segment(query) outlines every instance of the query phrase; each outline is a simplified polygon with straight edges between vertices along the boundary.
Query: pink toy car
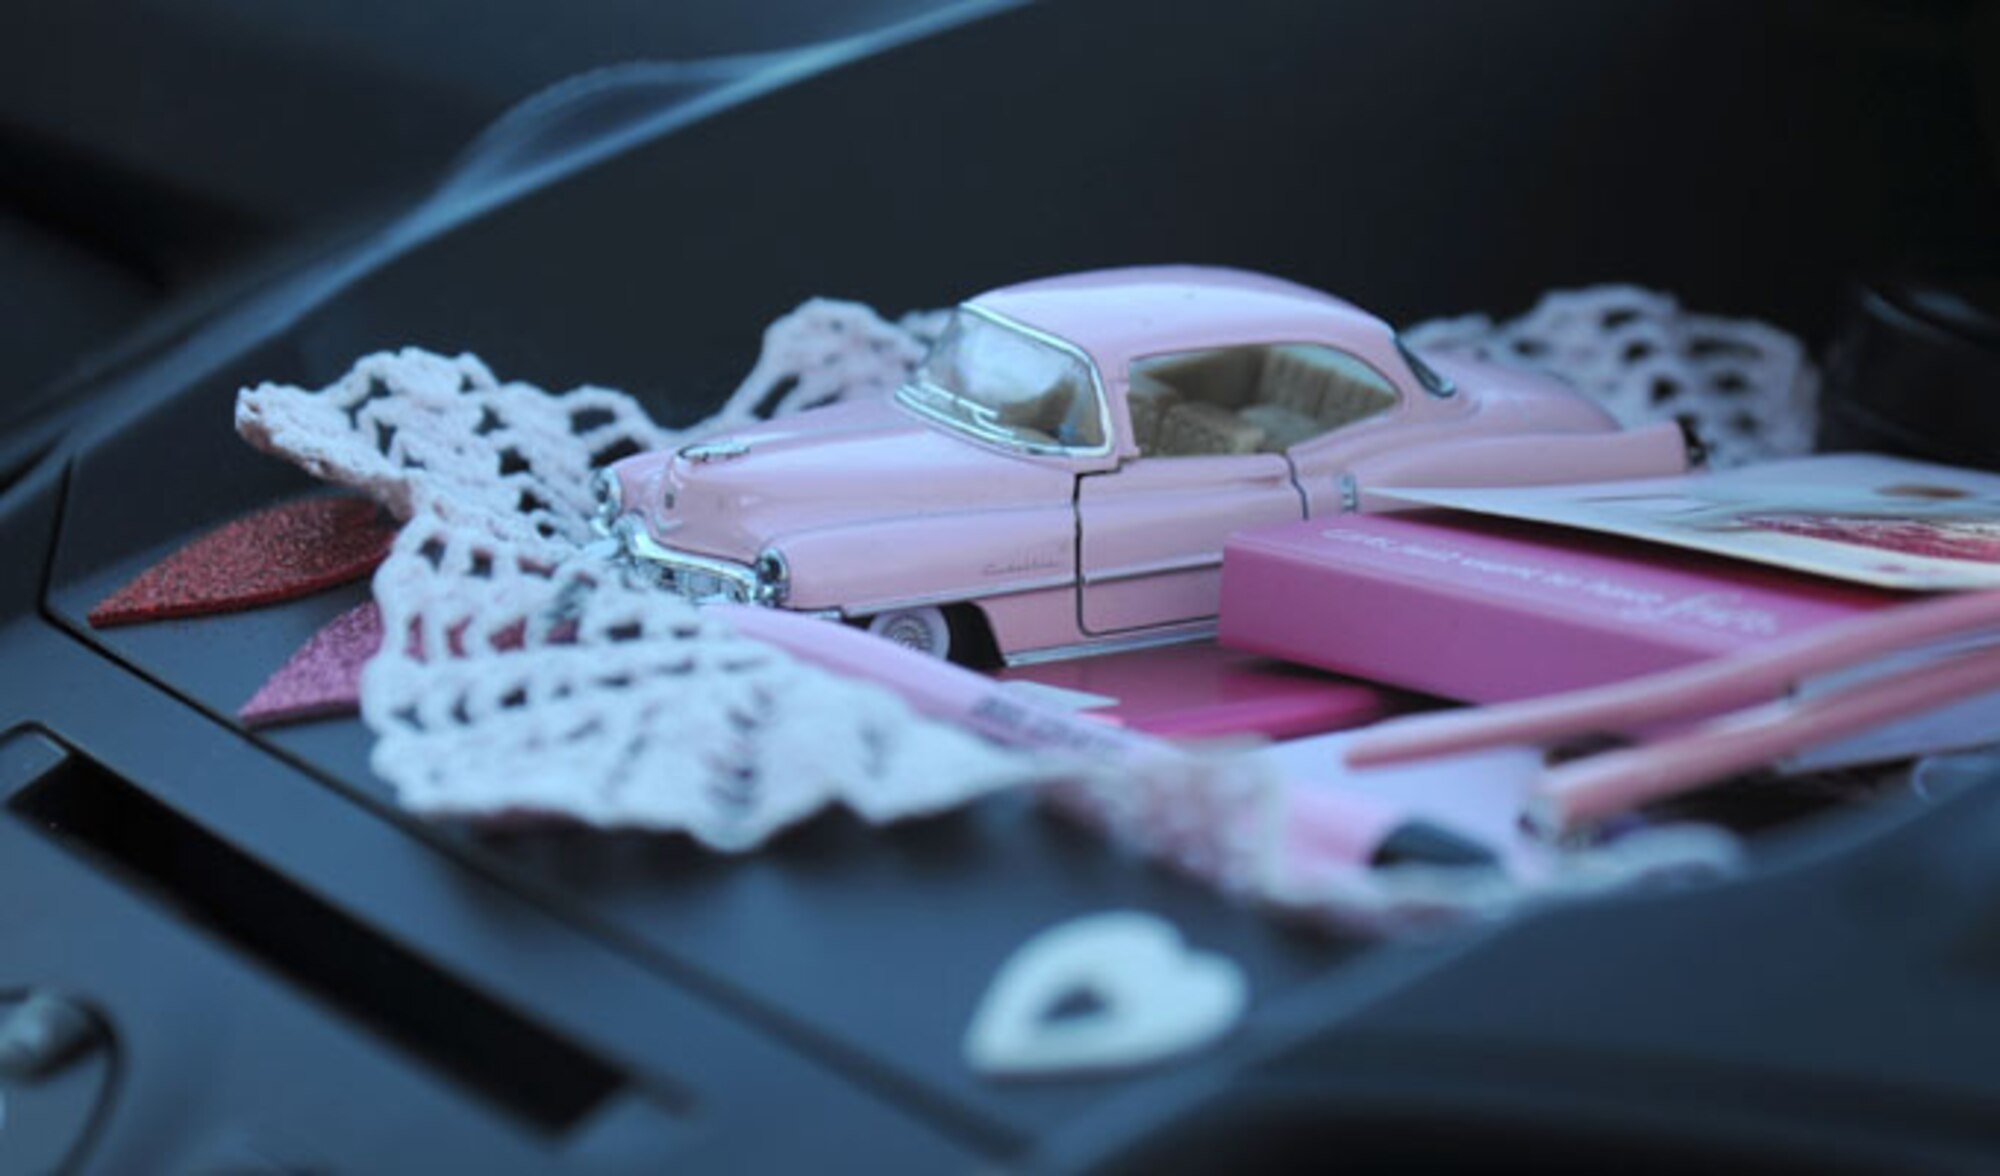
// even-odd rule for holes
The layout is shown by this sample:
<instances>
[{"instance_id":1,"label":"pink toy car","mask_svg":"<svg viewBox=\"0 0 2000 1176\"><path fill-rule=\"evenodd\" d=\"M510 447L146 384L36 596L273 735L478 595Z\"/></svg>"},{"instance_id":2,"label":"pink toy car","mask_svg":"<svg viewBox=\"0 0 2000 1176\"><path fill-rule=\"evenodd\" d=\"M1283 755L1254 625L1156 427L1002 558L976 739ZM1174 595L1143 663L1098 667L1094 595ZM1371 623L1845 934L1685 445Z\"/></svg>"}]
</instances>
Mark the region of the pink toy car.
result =
<instances>
[{"instance_id":1,"label":"pink toy car","mask_svg":"<svg viewBox=\"0 0 2000 1176\"><path fill-rule=\"evenodd\" d=\"M841 405L771 422L667 452L628 457L599 477L602 517L634 555L657 566L665 585L696 600L729 599L839 616L910 646L966 660L998 655L1010 664L1200 637L1213 632L1224 538L1244 528L1383 506L1370 491L1392 485L1508 485L1676 474L1687 466L1687 443L1672 424L1622 433L1602 410L1557 384L1513 371L1418 358L1384 322L1338 299L1289 282L1233 270L1160 266L1094 272L1006 287L964 302L924 362L891 401Z\"/></svg>"}]
</instances>

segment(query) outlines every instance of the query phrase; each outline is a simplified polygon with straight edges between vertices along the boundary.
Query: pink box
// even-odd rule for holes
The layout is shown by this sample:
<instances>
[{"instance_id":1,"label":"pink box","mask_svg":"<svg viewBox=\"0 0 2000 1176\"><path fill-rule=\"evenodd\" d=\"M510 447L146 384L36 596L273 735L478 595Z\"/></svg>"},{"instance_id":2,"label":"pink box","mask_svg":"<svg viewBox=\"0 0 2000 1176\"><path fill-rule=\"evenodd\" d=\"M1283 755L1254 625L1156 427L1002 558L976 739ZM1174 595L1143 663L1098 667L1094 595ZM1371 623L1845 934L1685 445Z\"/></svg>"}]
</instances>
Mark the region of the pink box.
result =
<instances>
[{"instance_id":1,"label":"pink box","mask_svg":"<svg viewBox=\"0 0 2000 1176\"><path fill-rule=\"evenodd\" d=\"M1501 701L1602 684L1744 649L1907 599L1898 593L1584 532L1429 512L1378 516L1349 515L1241 532L1225 548L1219 637L1223 644L1462 701Z\"/></svg>"}]
</instances>

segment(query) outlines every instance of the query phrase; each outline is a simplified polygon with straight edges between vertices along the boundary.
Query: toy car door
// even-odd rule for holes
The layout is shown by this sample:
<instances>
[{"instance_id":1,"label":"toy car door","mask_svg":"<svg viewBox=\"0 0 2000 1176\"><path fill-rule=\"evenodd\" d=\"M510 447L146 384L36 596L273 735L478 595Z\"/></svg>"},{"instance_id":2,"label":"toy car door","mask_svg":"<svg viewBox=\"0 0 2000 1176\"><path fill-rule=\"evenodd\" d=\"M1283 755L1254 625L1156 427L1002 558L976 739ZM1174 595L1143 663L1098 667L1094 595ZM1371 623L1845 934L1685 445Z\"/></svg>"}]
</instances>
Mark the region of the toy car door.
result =
<instances>
[{"instance_id":1,"label":"toy car door","mask_svg":"<svg viewBox=\"0 0 2000 1176\"><path fill-rule=\"evenodd\" d=\"M1094 636L1158 626L1211 621L1218 609L1222 549L1227 536L1245 528L1301 519L1305 512L1288 463L1280 454L1254 454L1219 456L1141 457L1112 472L1083 476L1078 485L1080 623L1085 633Z\"/></svg>"},{"instance_id":2,"label":"toy car door","mask_svg":"<svg viewBox=\"0 0 2000 1176\"><path fill-rule=\"evenodd\" d=\"M1076 503L1079 534L1079 621L1085 634L1096 636L1160 626L1205 623L1217 612L1222 544L1236 530L1304 518L1304 503L1277 438L1255 422L1255 398L1268 346L1214 348L1139 359L1125 375L1123 407L1137 456L1114 470L1079 478Z\"/></svg>"}]
</instances>

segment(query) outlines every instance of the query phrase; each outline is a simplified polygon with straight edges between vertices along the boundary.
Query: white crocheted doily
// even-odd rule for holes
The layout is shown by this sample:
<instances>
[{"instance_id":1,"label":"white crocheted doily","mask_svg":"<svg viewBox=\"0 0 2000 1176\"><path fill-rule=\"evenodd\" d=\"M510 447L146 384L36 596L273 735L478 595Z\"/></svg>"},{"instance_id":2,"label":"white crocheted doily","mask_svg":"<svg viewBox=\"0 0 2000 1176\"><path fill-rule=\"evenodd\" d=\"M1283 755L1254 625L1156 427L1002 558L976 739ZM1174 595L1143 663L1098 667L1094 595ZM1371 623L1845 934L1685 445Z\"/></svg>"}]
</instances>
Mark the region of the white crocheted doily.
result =
<instances>
[{"instance_id":1,"label":"white crocheted doily","mask_svg":"<svg viewBox=\"0 0 2000 1176\"><path fill-rule=\"evenodd\" d=\"M496 379L479 360L410 350L372 355L324 390L267 384L239 394L236 426L248 441L329 481L365 490L407 523L373 583L388 639L362 678L362 717L377 737L372 765L413 811L464 817L558 816L595 825L683 831L715 849L744 850L834 802L876 822L937 811L1001 787L1042 779L1055 803L1123 840L1227 889L1357 926L1380 927L1450 912L1488 913L1523 897L1522 881L1359 869L1287 859L1278 783L1234 761L1165 761L1142 778L1108 779L1077 766L1012 753L913 714L901 701L867 684L835 678L729 632L677 598L649 589L589 527L591 472L615 459L759 419L890 392L917 362L943 319L933 311L890 324L858 304L814 300L769 327L757 365L714 417L680 433L660 428L625 394L587 386L562 395ZM1797 344L1765 327L1684 316L1658 294L1614 288L1552 296L1524 320L1497 326L1472 318L1428 325L1411 333L1421 344L1527 362L1567 376L1633 421L1711 404L1696 384L1729 370L1750 383L1712 403L1797 411L1812 384ZM1726 859L1712 838L1681 850L1641 838L1595 854L1560 856L1535 890L1588 889L1664 868ZM1811 424L1794 419L1761 429L1758 445L1802 448ZM1684 393L1656 399L1649 383L1670 374Z\"/></svg>"},{"instance_id":2,"label":"white crocheted doily","mask_svg":"<svg viewBox=\"0 0 2000 1176\"><path fill-rule=\"evenodd\" d=\"M835 801L874 821L934 812L1028 777L1029 761L953 728L916 718L898 698L870 685L837 679L708 622L683 600L634 583L588 525L592 470L632 451L677 443L624 394L586 387L558 397L522 383L500 384L478 359L409 351L366 357L337 383L318 392L269 384L240 394L236 425L245 438L325 479L367 491L407 522L372 585L388 638L362 677L362 717L378 737L371 763L410 809L439 816L558 815L600 826L685 831L715 849L742 850ZM693 433L741 422L759 402L795 407L886 392L922 352L913 335L856 306L817 301L775 327L763 361L719 415Z\"/></svg>"},{"instance_id":3,"label":"white crocheted doily","mask_svg":"<svg viewBox=\"0 0 2000 1176\"><path fill-rule=\"evenodd\" d=\"M1482 314L1429 322L1410 329L1405 337L1420 349L1554 374L1601 402L1627 426L1680 417L1692 423L1709 449L1709 463L1718 469L1811 451L1817 420L1818 375L1800 341L1781 330L1753 320L1731 319L1685 312L1672 297L1636 287L1611 285L1547 293L1527 315L1498 324Z\"/></svg>"}]
</instances>

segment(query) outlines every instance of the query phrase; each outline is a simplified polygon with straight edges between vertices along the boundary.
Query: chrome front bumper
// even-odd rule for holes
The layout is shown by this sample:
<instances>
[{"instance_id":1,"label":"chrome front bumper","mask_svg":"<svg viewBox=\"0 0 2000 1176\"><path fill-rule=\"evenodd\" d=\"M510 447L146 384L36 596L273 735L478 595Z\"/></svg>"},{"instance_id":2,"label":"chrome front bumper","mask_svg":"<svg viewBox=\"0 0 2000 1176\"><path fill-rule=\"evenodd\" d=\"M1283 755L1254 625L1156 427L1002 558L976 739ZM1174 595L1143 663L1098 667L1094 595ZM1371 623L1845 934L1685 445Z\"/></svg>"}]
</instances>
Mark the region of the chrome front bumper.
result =
<instances>
[{"instance_id":1,"label":"chrome front bumper","mask_svg":"<svg viewBox=\"0 0 2000 1176\"><path fill-rule=\"evenodd\" d=\"M757 568L731 561L679 551L661 545L647 533L643 521L634 516L625 516L614 523L614 531L628 554L655 570L661 586L696 603L724 602L775 605L781 599L782 581L774 582L759 575Z\"/></svg>"},{"instance_id":2,"label":"chrome front bumper","mask_svg":"<svg viewBox=\"0 0 2000 1176\"><path fill-rule=\"evenodd\" d=\"M681 551L664 546L651 535L640 515L623 511L617 478L604 470L593 477L592 487L597 503L592 526L601 534L617 539L624 551L642 565L652 569L662 587L696 603L725 602L775 606L784 604L788 589L789 573L781 554L765 551L752 565Z\"/></svg>"}]
</instances>

